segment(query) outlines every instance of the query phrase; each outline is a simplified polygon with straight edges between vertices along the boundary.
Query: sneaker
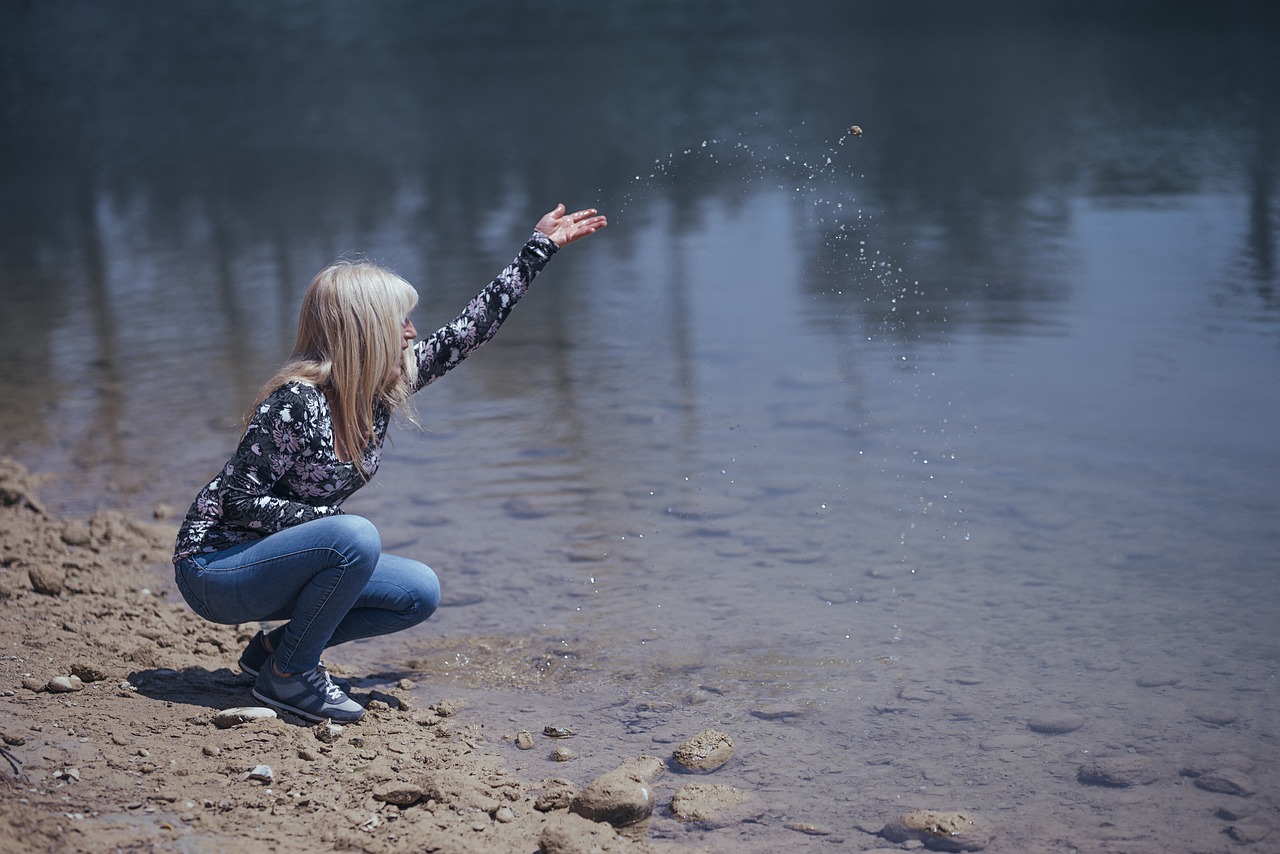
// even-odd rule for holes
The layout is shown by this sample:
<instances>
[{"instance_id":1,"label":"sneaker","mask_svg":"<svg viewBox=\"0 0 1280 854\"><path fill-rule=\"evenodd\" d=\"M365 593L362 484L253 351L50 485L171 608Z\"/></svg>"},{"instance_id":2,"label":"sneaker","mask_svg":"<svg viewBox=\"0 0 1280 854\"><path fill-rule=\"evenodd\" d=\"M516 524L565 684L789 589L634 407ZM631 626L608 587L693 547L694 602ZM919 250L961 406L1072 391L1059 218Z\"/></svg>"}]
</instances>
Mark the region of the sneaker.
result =
<instances>
[{"instance_id":1,"label":"sneaker","mask_svg":"<svg viewBox=\"0 0 1280 854\"><path fill-rule=\"evenodd\" d=\"M256 677L271 654L264 642L264 633L260 630L252 637L238 661L238 667L244 673Z\"/></svg>"},{"instance_id":2,"label":"sneaker","mask_svg":"<svg viewBox=\"0 0 1280 854\"><path fill-rule=\"evenodd\" d=\"M315 722L332 721L340 723L348 723L359 721L366 711L332 682L326 669L321 664L309 671L286 677L277 676L268 659L263 665L257 677L252 693L259 700L269 705Z\"/></svg>"}]
</instances>

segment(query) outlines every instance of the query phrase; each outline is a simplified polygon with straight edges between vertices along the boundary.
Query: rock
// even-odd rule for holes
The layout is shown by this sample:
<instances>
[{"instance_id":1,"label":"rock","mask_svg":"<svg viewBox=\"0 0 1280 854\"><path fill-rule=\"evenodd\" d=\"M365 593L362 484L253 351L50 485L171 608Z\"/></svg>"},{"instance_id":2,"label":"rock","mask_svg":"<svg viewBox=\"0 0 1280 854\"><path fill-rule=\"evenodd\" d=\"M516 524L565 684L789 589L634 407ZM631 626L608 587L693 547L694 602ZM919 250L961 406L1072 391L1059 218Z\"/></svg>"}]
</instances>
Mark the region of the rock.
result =
<instances>
[{"instance_id":1,"label":"rock","mask_svg":"<svg viewBox=\"0 0 1280 854\"><path fill-rule=\"evenodd\" d=\"M92 539L90 529L87 522L76 520L69 520L64 523L60 537L65 544L72 546L86 546L90 544Z\"/></svg>"},{"instance_id":2,"label":"rock","mask_svg":"<svg viewBox=\"0 0 1280 854\"><path fill-rule=\"evenodd\" d=\"M1257 822L1247 822L1230 825L1225 830L1226 834L1236 843L1250 844L1262 841L1272 833L1273 827Z\"/></svg>"},{"instance_id":3,"label":"rock","mask_svg":"<svg viewBox=\"0 0 1280 854\"><path fill-rule=\"evenodd\" d=\"M502 806L493 814L493 818L496 822L504 824L510 823L515 821L517 817L513 809L508 806Z\"/></svg>"},{"instance_id":4,"label":"rock","mask_svg":"<svg viewBox=\"0 0 1280 854\"><path fill-rule=\"evenodd\" d=\"M802 710L791 706L770 706L753 710L749 713L753 716L762 720L771 721L779 721L802 715Z\"/></svg>"},{"instance_id":5,"label":"rock","mask_svg":"<svg viewBox=\"0 0 1280 854\"><path fill-rule=\"evenodd\" d=\"M373 791L372 796L377 801L403 807L412 805L423 799L425 795L423 788L417 785L401 781L391 781L378 785Z\"/></svg>"},{"instance_id":6,"label":"rock","mask_svg":"<svg viewBox=\"0 0 1280 854\"><path fill-rule=\"evenodd\" d=\"M272 709L264 707L236 707L217 712L213 717L212 721L215 726L221 729L226 729L254 721L277 718L277 713Z\"/></svg>"},{"instance_id":7,"label":"rock","mask_svg":"<svg viewBox=\"0 0 1280 854\"><path fill-rule=\"evenodd\" d=\"M548 725L544 727L543 732L544 735L551 738L569 738L574 736L575 732L571 729L564 727Z\"/></svg>"},{"instance_id":8,"label":"rock","mask_svg":"<svg viewBox=\"0 0 1280 854\"><path fill-rule=\"evenodd\" d=\"M1225 768L1202 774L1195 778L1195 785L1204 790L1224 794L1246 797L1252 795L1256 790L1250 778L1240 770Z\"/></svg>"},{"instance_id":9,"label":"rock","mask_svg":"<svg viewBox=\"0 0 1280 854\"><path fill-rule=\"evenodd\" d=\"M101 668L93 664L82 662L71 665L71 674L78 677L84 682L89 683L107 680L108 676L107 672Z\"/></svg>"},{"instance_id":10,"label":"rock","mask_svg":"<svg viewBox=\"0 0 1280 854\"><path fill-rule=\"evenodd\" d=\"M672 798L671 810L677 819L684 822L697 822L719 827L760 817L764 812L763 803L752 794L724 784L689 783L678 790Z\"/></svg>"},{"instance_id":11,"label":"rock","mask_svg":"<svg viewBox=\"0 0 1280 854\"><path fill-rule=\"evenodd\" d=\"M517 748L524 750L528 750L534 748L534 743L531 734L526 730L521 730L516 734L515 741Z\"/></svg>"},{"instance_id":12,"label":"rock","mask_svg":"<svg viewBox=\"0 0 1280 854\"><path fill-rule=\"evenodd\" d=\"M66 575L64 570L60 567L42 563L31 567L28 571L28 577L32 588L35 592L46 595L57 596L61 594L65 587Z\"/></svg>"},{"instance_id":13,"label":"rock","mask_svg":"<svg viewBox=\"0 0 1280 854\"><path fill-rule=\"evenodd\" d=\"M972 851L983 850L994 839L994 831L987 822L967 812L923 810L906 812L884 826L880 834L892 842L903 843L918 841L931 850L950 851Z\"/></svg>"},{"instance_id":14,"label":"rock","mask_svg":"<svg viewBox=\"0 0 1280 854\"><path fill-rule=\"evenodd\" d=\"M734 748L733 740L728 734L711 729L707 729L680 744L673 753L673 760L683 768L689 771L704 773L713 771L724 765L732 755Z\"/></svg>"},{"instance_id":15,"label":"rock","mask_svg":"<svg viewBox=\"0 0 1280 854\"><path fill-rule=\"evenodd\" d=\"M460 699L453 698L443 700L432 706L428 707L430 711L434 711L438 715L443 718L452 717L465 706L465 702Z\"/></svg>"},{"instance_id":16,"label":"rock","mask_svg":"<svg viewBox=\"0 0 1280 854\"><path fill-rule=\"evenodd\" d=\"M1231 710L1219 707L1209 707L1192 710L1192 716L1204 723L1214 726L1226 726L1236 721L1237 717Z\"/></svg>"},{"instance_id":17,"label":"rock","mask_svg":"<svg viewBox=\"0 0 1280 854\"><path fill-rule=\"evenodd\" d=\"M84 689L84 683L79 677L72 675L70 676L58 676L50 679L45 687L48 692L55 693L68 693L80 691Z\"/></svg>"},{"instance_id":18,"label":"rock","mask_svg":"<svg viewBox=\"0 0 1280 854\"><path fill-rule=\"evenodd\" d=\"M612 827L592 821L572 813L549 817L538 838L538 851L543 854L612 854L635 850L631 842L618 834Z\"/></svg>"},{"instance_id":19,"label":"rock","mask_svg":"<svg viewBox=\"0 0 1280 854\"><path fill-rule=\"evenodd\" d=\"M274 777L273 770L269 765L261 764L256 766L248 772L247 779L269 784L273 783Z\"/></svg>"},{"instance_id":20,"label":"rock","mask_svg":"<svg viewBox=\"0 0 1280 854\"><path fill-rule=\"evenodd\" d=\"M1027 725L1032 731L1043 734L1064 734L1072 732L1080 728L1085 722L1084 718L1078 715L1070 713L1039 715L1028 720Z\"/></svg>"},{"instance_id":21,"label":"rock","mask_svg":"<svg viewBox=\"0 0 1280 854\"><path fill-rule=\"evenodd\" d=\"M570 781L558 778L550 778L543 781L543 793L535 800L534 809L540 812L549 812L555 810L568 808L577 792L576 787Z\"/></svg>"},{"instance_id":22,"label":"rock","mask_svg":"<svg viewBox=\"0 0 1280 854\"><path fill-rule=\"evenodd\" d=\"M1080 766L1077 776L1078 781L1083 784L1120 788L1149 783L1156 778L1145 759L1137 756L1118 756L1116 757L1098 757Z\"/></svg>"},{"instance_id":23,"label":"rock","mask_svg":"<svg viewBox=\"0 0 1280 854\"><path fill-rule=\"evenodd\" d=\"M652 811L654 803L654 794L651 786L641 774L623 767L599 776L574 797L570 805L570 812L598 822L606 822L616 827L631 825L648 818Z\"/></svg>"},{"instance_id":24,"label":"rock","mask_svg":"<svg viewBox=\"0 0 1280 854\"><path fill-rule=\"evenodd\" d=\"M830 836L834 832L830 828L805 822L784 823L784 827L789 830L811 836Z\"/></svg>"},{"instance_id":25,"label":"rock","mask_svg":"<svg viewBox=\"0 0 1280 854\"><path fill-rule=\"evenodd\" d=\"M313 727L312 731L316 739L326 744L331 744L336 742L342 735L344 731L344 727L331 721L324 721Z\"/></svg>"},{"instance_id":26,"label":"rock","mask_svg":"<svg viewBox=\"0 0 1280 854\"><path fill-rule=\"evenodd\" d=\"M1224 806L1217 809L1214 813L1215 817L1227 821L1238 822L1251 817L1256 811L1255 805L1247 802L1237 802L1243 805L1238 806L1234 804L1230 807Z\"/></svg>"},{"instance_id":27,"label":"rock","mask_svg":"<svg viewBox=\"0 0 1280 854\"><path fill-rule=\"evenodd\" d=\"M560 762L566 762L571 761L576 758L576 754L570 749L563 747L557 747L551 752L550 757L553 761Z\"/></svg>"},{"instance_id":28,"label":"rock","mask_svg":"<svg viewBox=\"0 0 1280 854\"><path fill-rule=\"evenodd\" d=\"M665 763L656 756L643 755L626 760L615 770L638 775L645 780L651 782L664 774L666 767Z\"/></svg>"},{"instance_id":29,"label":"rock","mask_svg":"<svg viewBox=\"0 0 1280 854\"><path fill-rule=\"evenodd\" d=\"M1140 687L1152 688L1157 687L1169 687L1178 685L1181 682L1179 678L1169 675L1160 674L1158 675L1149 675L1141 677L1136 680L1136 684Z\"/></svg>"}]
</instances>

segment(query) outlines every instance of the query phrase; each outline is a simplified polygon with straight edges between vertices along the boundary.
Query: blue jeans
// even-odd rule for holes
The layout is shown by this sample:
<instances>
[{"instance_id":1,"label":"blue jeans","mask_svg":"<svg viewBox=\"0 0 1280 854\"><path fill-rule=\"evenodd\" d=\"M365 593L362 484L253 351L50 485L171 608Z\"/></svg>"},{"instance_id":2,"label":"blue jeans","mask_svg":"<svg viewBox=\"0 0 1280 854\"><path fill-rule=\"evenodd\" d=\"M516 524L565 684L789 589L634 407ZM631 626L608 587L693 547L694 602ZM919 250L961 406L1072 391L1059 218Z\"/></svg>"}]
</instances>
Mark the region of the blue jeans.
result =
<instances>
[{"instance_id":1,"label":"blue jeans","mask_svg":"<svg viewBox=\"0 0 1280 854\"><path fill-rule=\"evenodd\" d=\"M289 620L274 653L276 666L285 674L313 670L325 648L353 640L382 635L408 628L428 618L440 604L440 583L431 568L419 562L381 552L381 537L372 523L359 516L341 515L310 521L222 551L184 559L174 567L177 586L192 610L209 621L227 624L256 621Z\"/></svg>"}]
</instances>

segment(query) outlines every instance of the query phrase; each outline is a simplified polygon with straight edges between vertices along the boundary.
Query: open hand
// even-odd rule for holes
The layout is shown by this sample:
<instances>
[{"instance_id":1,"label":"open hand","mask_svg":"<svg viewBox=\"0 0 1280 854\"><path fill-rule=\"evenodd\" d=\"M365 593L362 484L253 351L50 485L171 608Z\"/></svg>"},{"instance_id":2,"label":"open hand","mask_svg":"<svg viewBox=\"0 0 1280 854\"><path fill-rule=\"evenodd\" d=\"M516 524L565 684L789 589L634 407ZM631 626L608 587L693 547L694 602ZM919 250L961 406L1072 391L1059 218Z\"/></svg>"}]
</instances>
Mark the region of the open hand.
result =
<instances>
[{"instance_id":1,"label":"open hand","mask_svg":"<svg viewBox=\"0 0 1280 854\"><path fill-rule=\"evenodd\" d=\"M585 209L567 215L564 204L558 204L554 210L544 215L535 226L537 230L547 236L560 248L589 235L607 226L607 220L594 209Z\"/></svg>"}]
</instances>

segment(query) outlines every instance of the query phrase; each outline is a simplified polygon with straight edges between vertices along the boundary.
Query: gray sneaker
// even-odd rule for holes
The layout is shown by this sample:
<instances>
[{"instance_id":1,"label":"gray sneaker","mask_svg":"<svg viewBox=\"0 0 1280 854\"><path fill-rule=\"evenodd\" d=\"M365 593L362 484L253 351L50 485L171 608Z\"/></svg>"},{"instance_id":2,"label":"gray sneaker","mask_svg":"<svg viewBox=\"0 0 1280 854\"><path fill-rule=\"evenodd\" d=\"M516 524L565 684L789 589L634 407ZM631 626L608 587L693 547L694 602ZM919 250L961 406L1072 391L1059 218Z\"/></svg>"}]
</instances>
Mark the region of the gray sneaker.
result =
<instances>
[{"instance_id":1,"label":"gray sneaker","mask_svg":"<svg viewBox=\"0 0 1280 854\"><path fill-rule=\"evenodd\" d=\"M327 671L322 664L310 671L282 678L276 675L269 659L258 674L252 693L259 700L269 705L316 722L329 720L340 723L348 723L359 721L366 711L332 682Z\"/></svg>"}]
</instances>

